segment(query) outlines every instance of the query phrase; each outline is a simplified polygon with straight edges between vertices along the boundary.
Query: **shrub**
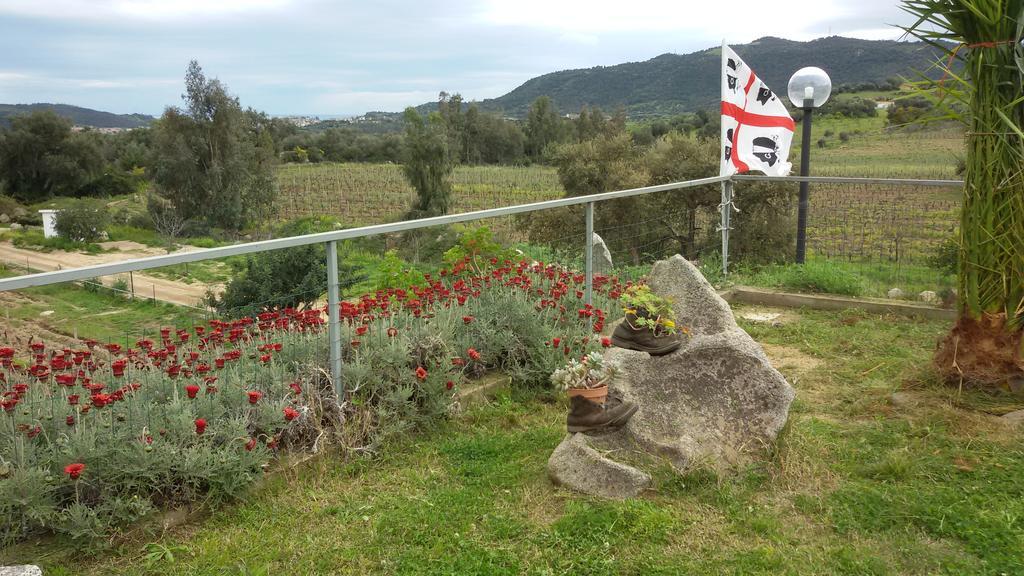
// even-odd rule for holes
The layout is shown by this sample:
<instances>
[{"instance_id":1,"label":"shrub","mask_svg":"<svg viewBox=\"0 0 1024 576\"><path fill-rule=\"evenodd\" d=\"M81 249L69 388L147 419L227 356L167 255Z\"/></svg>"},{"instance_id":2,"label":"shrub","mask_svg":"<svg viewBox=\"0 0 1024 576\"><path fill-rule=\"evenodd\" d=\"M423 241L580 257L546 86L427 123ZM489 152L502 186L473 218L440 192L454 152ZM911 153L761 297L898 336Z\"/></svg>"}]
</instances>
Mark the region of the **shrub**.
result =
<instances>
[{"instance_id":1,"label":"shrub","mask_svg":"<svg viewBox=\"0 0 1024 576\"><path fill-rule=\"evenodd\" d=\"M324 374L327 361L324 308L270 311L228 322L215 320L188 330L163 329L158 337L140 339L131 348L85 340L81 345L51 351L38 343L25 350L0 347L1 382L0 426L13 432L0 436L0 546L49 529L80 543L108 535L156 507L196 502L217 503L239 498L260 474L281 445L301 450L331 438L371 455L396 436L426 427L451 411L454 392L466 379L496 368L507 371L517 385L550 386L549 375L567 359L598 349L606 312L624 288L613 278L595 276L595 307L583 304L583 275L558 266L488 258L476 265L469 254L416 286L380 290L342 303L343 381L348 394L340 407Z\"/></svg>"},{"instance_id":2,"label":"shrub","mask_svg":"<svg viewBox=\"0 0 1024 576\"><path fill-rule=\"evenodd\" d=\"M960 244L957 236L953 235L946 238L937 248L934 254L930 256L927 260L928 265L947 274L954 275L958 273Z\"/></svg>"},{"instance_id":3,"label":"shrub","mask_svg":"<svg viewBox=\"0 0 1024 576\"><path fill-rule=\"evenodd\" d=\"M65 239L78 242L94 242L101 239L109 222L109 214L105 207L101 204L83 202L73 206L62 209L56 214L55 227L58 235Z\"/></svg>"}]
</instances>

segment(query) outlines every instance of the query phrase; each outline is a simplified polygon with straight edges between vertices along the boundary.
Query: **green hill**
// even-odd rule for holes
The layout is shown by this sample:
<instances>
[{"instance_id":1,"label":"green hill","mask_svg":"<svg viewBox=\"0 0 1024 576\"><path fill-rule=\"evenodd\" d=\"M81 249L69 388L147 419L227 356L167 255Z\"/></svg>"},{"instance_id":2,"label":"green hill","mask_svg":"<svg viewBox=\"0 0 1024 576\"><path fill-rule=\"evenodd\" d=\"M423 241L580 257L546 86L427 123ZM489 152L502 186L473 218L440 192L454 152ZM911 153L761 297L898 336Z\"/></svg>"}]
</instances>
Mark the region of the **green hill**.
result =
<instances>
[{"instance_id":1,"label":"green hill","mask_svg":"<svg viewBox=\"0 0 1024 576\"><path fill-rule=\"evenodd\" d=\"M135 128L149 125L155 118L142 114L133 114L123 115L63 104L35 103L33 104L0 104L0 126L5 126L9 124L8 118L20 114L27 114L37 110L50 110L62 117L70 119L75 125L99 128Z\"/></svg>"},{"instance_id":2,"label":"green hill","mask_svg":"<svg viewBox=\"0 0 1024 576\"><path fill-rule=\"evenodd\" d=\"M507 116L523 117L533 99L543 95L551 96L561 113L578 112L585 104L611 111L623 106L632 118L668 115L715 107L719 98L720 47L684 55L664 54L643 62L632 62L612 66L554 72L531 79L507 94L479 103L484 110L502 111ZM817 65L829 73L835 85L886 82L896 77L916 78L916 71L924 71L935 61L938 51L920 42L872 41L834 36L805 42L766 37L747 44L730 45L771 88L783 93L790 77L797 68Z\"/></svg>"}]
</instances>

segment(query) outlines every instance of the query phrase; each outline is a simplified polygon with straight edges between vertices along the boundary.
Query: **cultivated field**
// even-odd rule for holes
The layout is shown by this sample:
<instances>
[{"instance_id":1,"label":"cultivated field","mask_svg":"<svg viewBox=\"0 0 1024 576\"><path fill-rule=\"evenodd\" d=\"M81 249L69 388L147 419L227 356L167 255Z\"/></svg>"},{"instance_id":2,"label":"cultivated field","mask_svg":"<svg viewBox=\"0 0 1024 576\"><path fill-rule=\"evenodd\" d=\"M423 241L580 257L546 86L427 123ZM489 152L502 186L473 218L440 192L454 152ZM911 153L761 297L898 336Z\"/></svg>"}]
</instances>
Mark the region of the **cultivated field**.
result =
<instances>
[{"instance_id":1,"label":"cultivated field","mask_svg":"<svg viewBox=\"0 0 1024 576\"><path fill-rule=\"evenodd\" d=\"M280 168L278 174L280 190L277 213L282 220L308 216L329 215L337 217L343 224L353 226L374 224L397 220L409 209L415 198L415 192L405 179L400 164L333 164L287 165ZM562 196L563 191L555 170L545 166L518 167L506 166L459 166L454 172L454 212L463 212L551 199Z\"/></svg>"}]
</instances>

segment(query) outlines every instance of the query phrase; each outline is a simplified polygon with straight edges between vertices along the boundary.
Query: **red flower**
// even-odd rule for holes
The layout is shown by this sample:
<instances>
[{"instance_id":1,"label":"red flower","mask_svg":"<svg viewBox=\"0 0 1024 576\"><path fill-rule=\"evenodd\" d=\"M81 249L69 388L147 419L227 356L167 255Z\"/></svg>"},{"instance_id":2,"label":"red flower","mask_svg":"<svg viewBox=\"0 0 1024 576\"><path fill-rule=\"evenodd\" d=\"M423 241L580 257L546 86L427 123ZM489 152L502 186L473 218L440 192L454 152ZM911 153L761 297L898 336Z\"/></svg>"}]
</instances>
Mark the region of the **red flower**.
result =
<instances>
[{"instance_id":1,"label":"red flower","mask_svg":"<svg viewBox=\"0 0 1024 576\"><path fill-rule=\"evenodd\" d=\"M77 480L80 476L86 467L84 463L71 463L64 467L64 472L69 475L70 479Z\"/></svg>"},{"instance_id":2,"label":"red flower","mask_svg":"<svg viewBox=\"0 0 1024 576\"><path fill-rule=\"evenodd\" d=\"M463 316L463 322L466 324L470 324L474 319L474 317L472 316Z\"/></svg>"},{"instance_id":3,"label":"red flower","mask_svg":"<svg viewBox=\"0 0 1024 576\"><path fill-rule=\"evenodd\" d=\"M67 416L65 421L67 426L73 426L75 423L75 419L73 415L68 415L70 416Z\"/></svg>"},{"instance_id":4,"label":"red flower","mask_svg":"<svg viewBox=\"0 0 1024 576\"><path fill-rule=\"evenodd\" d=\"M358 326L355 331L357 335L363 335L367 332L368 328L367 326Z\"/></svg>"},{"instance_id":5,"label":"red flower","mask_svg":"<svg viewBox=\"0 0 1024 576\"><path fill-rule=\"evenodd\" d=\"M397 329L393 327L389 327L387 330L387 335L390 337L394 337L397 335L398 331Z\"/></svg>"},{"instance_id":6,"label":"red flower","mask_svg":"<svg viewBox=\"0 0 1024 576\"><path fill-rule=\"evenodd\" d=\"M202 418L197 418L194 422L197 435L202 435L205 431L207 424L206 420Z\"/></svg>"},{"instance_id":7,"label":"red flower","mask_svg":"<svg viewBox=\"0 0 1024 576\"><path fill-rule=\"evenodd\" d=\"M558 348L561 342L561 338L556 337L551 340L553 348Z\"/></svg>"},{"instance_id":8,"label":"red flower","mask_svg":"<svg viewBox=\"0 0 1024 576\"><path fill-rule=\"evenodd\" d=\"M446 388L447 390L451 390L454 386L454 382L450 380L446 382Z\"/></svg>"},{"instance_id":9,"label":"red flower","mask_svg":"<svg viewBox=\"0 0 1024 576\"><path fill-rule=\"evenodd\" d=\"M269 354L265 354L260 356L260 362L264 363L268 363L271 359L271 355Z\"/></svg>"},{"instance_id":10,"label":"red flower","mask_svg":"<svg viewBox=\"0 0 1024 576\"><path fill-rule=\"evenodd\" d=\"M290 422L299 416L299 412L290 406L283 409L283 412L285 420Z\"/></svg>"},{"instance_id":11,"label":"red flower","mask_svg":"<svg viewBox=\"0 0 1024 576\"><path fill-rule=\"evenodd\" d=\"M297 382L293 382L289 384L289 388L297 395L301 394L301 385Z\"/></svg>"},{"instance_id":12,"label":"red flower","mask_svg":"<svg viewBox=\"0 0 1024 576\"><path fill-rule=\"evenodd\" d=\"M246 442L245 446L245 450L248 451L252 451L255 447L257 443L257 441L255 438L251 438Z\"/></svg>"},{"instance_id":13,"label":"red flower","mask_svg":"<svg viewBox=\"0 0 1024 576\"><path fill-rule=\"evenodd\" d=\"M602 337L601 340L601 346L607 348L611 346L611 339L607 337Z\"/></svg>"},{"instance_id":14,"label":"red flower","mask_svg":"<svg viewBox=\"0 0 1024 576\"><path fill-rule=\"evenodd\" d=\"M480 360L481 355L480 354L475 348L469 348L467 352L468 356L473 360L476 361Z\"/></svg>"},{"instance_id":15,"label":"red flower","mask_svg":"<svg viewBox=\"0 0 1024 576\"><path fill-rule=\"evenodd\" d=\"M263 397L263 393L259 391L248 391L247 394L249 403L254 405Z\"/></svg>"},{"instance_id":16,"label":"red flower","mask_svg":"<svg viewBox=\"0 0 1024 576\"><path fill-rule=\"evenodd\" d=\"M188 397L188 398L192 399L196 398L196 396L200 389L200 387L196 385L188 385L184 387Z\"/></svg>"},{"instance_id":17,"label":"red flower","mask_svg":"<svg viewBox=\"0 0 1024 576\"><path fill-rule=\"evenodd\" d=\"M426 379L428 374L426 370L421 366L416 368L415 374L417 378L422 381Z\"/></svg>"}]
</instances>

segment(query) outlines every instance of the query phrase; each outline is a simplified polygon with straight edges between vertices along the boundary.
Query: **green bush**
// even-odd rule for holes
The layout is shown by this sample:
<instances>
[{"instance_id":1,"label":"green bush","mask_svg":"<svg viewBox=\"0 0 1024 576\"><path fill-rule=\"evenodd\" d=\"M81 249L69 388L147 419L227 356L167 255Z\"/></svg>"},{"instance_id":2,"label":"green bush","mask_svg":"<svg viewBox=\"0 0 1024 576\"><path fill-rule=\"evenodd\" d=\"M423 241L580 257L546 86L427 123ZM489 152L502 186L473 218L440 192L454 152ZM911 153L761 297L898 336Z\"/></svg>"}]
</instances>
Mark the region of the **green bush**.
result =
<instances>
[{"instance_id":1,"label":"green bush","mask_svg":"<svg viewBox=\"0 0 1024 576\"><path fill-rule=\"evenodd\" d=\"M101 204L83 202L76 205L62 209L57 213L55 221L55 229L59 236L67 240L90 243L100 240L106 231L106 227L109 225L110 217L106 207Z\"/></svg>"}]
</instances>

